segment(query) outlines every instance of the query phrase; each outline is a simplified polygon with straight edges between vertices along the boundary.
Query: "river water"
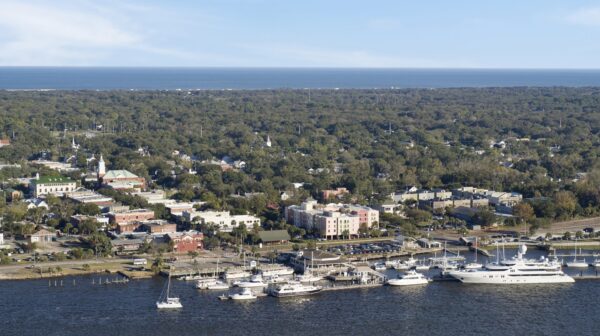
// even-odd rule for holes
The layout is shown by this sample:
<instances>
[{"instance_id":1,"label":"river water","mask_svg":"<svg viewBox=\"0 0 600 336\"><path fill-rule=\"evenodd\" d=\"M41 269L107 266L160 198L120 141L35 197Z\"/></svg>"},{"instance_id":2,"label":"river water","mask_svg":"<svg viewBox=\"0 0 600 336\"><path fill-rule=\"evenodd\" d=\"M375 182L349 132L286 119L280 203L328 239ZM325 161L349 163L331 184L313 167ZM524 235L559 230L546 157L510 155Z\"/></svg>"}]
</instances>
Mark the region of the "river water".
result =
<instances>
[{"instance_id":1,"label":"river water","mask_svg":"<svg viewBox=\"0 0 600 336\"><path fill-rule=\"evenodd\" d=\"M267 297L250 302L218 301L217 296L223 292L208 292L196 290L191 282L173 281L173 291L181 298L184 308L177 311L156 311L155 302L163 287L165 279L160 278L132 281L127 284L93 285L100 275L82 277L64 278L62 287L48 287L48 280L16 281L0 281L0 316L2 320L0 335L182 335L426 335L594 335L600 333L598 296L600 292L600 281L579 281L574 284L494 286L482 285L465 285L454 282L436 282L424 287L387 287L326 292L308 297L279 299Z\"/></svg>"}]
</instances>

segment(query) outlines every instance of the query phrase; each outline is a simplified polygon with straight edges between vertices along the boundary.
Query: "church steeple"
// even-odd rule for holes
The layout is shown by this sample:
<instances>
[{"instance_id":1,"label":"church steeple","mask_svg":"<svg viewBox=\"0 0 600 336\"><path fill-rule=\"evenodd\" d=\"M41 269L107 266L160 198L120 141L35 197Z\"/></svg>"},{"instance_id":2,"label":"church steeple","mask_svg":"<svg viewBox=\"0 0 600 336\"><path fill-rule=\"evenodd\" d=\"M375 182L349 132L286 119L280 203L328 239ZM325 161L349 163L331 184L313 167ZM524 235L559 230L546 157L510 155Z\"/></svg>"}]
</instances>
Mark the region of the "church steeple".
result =
<instances>
[{"instance_id":1,"label":"church steeple","mask_svg":"<svg viewBox=\"0 0 600 336\"><path fill-rule=\"evenodd\" d=\"M97 176L99 179L103 177L106 173L105 161L103 160L103 156L101 153L98 163L97 172Z\"/></svg>"},{"instance_id":2,"label":"church steeple","mask_svg":"<svg viewBox=\"0 0 600 336\"><path fill-rule=\"evenodd\" d=\"M266 144L267 147L271 147L272 145L269 135L267 135Z\"/></svg>"}]
</instances>

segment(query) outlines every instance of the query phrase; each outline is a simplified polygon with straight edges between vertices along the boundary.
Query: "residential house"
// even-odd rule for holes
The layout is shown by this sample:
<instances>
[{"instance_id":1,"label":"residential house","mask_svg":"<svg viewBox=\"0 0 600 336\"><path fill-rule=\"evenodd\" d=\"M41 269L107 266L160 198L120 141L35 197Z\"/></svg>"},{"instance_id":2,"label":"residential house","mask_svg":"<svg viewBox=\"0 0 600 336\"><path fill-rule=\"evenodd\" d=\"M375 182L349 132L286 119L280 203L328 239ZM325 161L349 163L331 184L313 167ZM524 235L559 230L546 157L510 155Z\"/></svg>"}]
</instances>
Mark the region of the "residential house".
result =
<instances>
[{"instance_id":1,"label":"residential house","mask_svg":"<svg viewBox=\"0 0 600 336\"><path fill-rule=\"evenodd\" d=\"M50 231L46 229L41 229L29 236L29 242L31 243L35 243L44 244L50 242L52 242L56 237L56 233Z\"/></svg>"}]
</instances>

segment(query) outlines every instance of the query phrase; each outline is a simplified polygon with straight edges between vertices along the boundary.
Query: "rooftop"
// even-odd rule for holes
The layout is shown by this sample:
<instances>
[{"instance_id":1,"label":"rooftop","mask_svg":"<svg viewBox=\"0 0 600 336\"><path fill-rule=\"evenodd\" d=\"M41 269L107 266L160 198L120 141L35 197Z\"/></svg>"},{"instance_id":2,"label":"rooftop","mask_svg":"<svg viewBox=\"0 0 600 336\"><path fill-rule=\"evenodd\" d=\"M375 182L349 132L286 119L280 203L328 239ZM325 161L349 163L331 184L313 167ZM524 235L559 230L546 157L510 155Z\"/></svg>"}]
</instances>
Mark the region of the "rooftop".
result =
<instances>
[{"instance_id":1,"label":"rooftop","mask_svg":"<svg viewBox=\"0 0 600 336\"><path fill-rule=\"evenodd\" d=\"M59 183L76 183L70 177L58 176L43 176L33 180L34 185L35 184L40 184Z\"/></svg>"}]
</instances>

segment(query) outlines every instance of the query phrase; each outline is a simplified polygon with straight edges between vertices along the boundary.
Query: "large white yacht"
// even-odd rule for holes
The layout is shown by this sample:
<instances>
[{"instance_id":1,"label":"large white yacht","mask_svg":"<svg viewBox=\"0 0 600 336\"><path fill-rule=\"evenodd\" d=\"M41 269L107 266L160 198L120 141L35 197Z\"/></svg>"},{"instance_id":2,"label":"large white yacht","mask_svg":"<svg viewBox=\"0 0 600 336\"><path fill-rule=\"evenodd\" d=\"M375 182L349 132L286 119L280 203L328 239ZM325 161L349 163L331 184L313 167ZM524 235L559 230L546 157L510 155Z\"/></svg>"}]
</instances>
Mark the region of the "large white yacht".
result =
<instances>
[{"instance_id":1,"label":"large white yacht","mask_svg":"<svg viewBox=\"0 0 600 336\"><path fill-rule=\"evenodd\" d=\"M417 272L413 270L411 270L395 279L391 279L387 281L387 284L391 286L401 286L418 285L422 285L427 284L431 281L422 274Z\"/></svg>"},{"instance_id":2,"label":"large white yacht","mask_svg":"<svg viewBox=\"0 0 600 336\"><path fill-rule=\"evenodd\" d=\"M464 283L473 284L522 284L545 283L570 283L575 282L573 278L567 275L557 268L555 263L544 258L539 261L528 260L523 258L527 250L526 245L520 245L517 256L506 263L491 265L487 265L485 270L463 270L449 271L447 274L459 280Z\"/></svg>"},{"instance_id":3,"label":"large white yacht","mask_svg":"<svg viewBox=\"0 0 600 336\"><path fill-rule=\"evenodd\" d=\"M309 285L305 285L298 283L290 283L279 286L275 288L270 292L272 296L278 297L301 296L314 294L320 292L323 288L320 286Z\"/></svg>"},{"instance_id":4,"label":"large white yacht","mask_svg":"<svg viewBox=\"0 0 600 336\"><path fill-rule=\"evenodd\" d=\"M264 282L262 276L257 274L258 275L253 275L250 280L244 281L237 281L233 283L233 285L238 287L245 288L249 288L266 287L268 284Z\"/></svg>"}]
</instances>

